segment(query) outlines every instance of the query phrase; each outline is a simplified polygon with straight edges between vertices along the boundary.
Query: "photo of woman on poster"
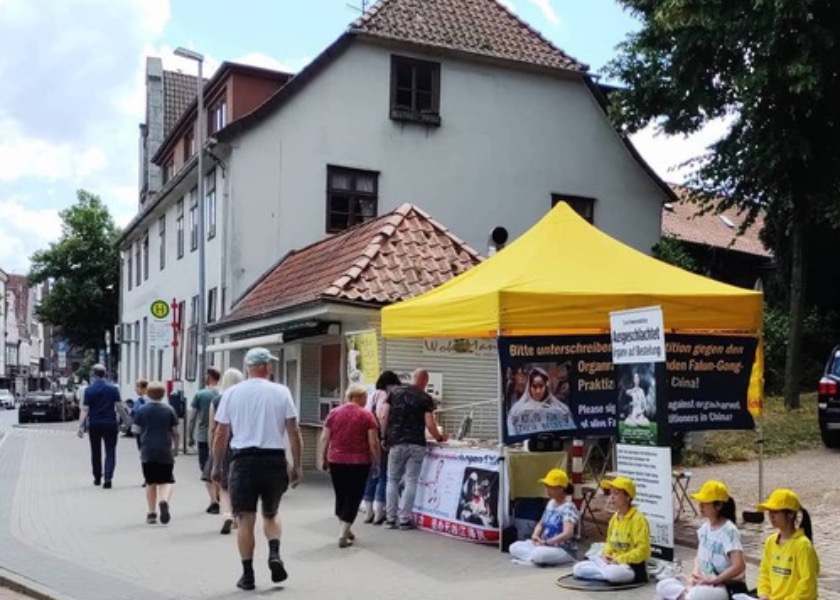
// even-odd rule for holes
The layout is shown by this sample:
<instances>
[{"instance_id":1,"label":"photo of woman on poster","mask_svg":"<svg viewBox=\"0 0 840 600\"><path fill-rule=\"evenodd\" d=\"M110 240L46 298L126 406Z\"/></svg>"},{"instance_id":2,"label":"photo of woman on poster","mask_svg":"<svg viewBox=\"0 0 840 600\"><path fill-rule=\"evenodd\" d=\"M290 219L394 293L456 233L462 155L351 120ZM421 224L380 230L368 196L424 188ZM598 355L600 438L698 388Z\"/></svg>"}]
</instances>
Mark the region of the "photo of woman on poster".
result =
<instances>
[{"instance_id":1,"label":"photo of woman on poster","mask_svg":"<svg viewBox=\"0 0 840 600\"><path fill-rule=\"evenodd\" d=\"M550 389L550 379L548 374L543 368L533 367L528 374L527 381L527 386L523 394L509 410L507 418L507 432L509 436L516 436L551 431L556 431L576 428L570 408L553 395Z\"/></svg>"}]
</instances>

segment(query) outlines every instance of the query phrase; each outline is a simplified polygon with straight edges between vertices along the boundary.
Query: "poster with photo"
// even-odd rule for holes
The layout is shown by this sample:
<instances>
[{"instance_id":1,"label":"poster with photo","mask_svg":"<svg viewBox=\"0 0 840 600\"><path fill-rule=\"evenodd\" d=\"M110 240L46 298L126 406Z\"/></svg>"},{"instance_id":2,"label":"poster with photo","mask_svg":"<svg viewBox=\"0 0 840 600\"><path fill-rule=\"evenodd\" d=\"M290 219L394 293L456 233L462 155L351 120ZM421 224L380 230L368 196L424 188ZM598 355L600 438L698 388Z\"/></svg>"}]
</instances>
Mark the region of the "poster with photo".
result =
<instances>
[{"instance_id":1,"label":"poster with photo","mask_svg":"<svg viewBox=\"0 0 840 600\"><path fill-rule=\"evenodd\" d=\"M463 448L429 447L424 459L418 481L414 507L414 518L419 527L447 535L481 543L497 543L499 539L499 517L498 512L500 455L498 451Z\"/></svg>"},{"instance_id":2,"label":"poster with photo","mask_svg":"<svg viewBox=\"0 0 840 600\"><path fill-rule=\"evenodd\" d=\"M657 421L657 387L655 363L642 363L638 364L621 364L616 366L618 418L618 442L652 445L657 444L659 427Z\"/></svg>"},{"instance_id":3,"label":"poster with photo","mask_svg":"<svg viewBox=\"0 0 840 600\"><path fill-rule=\"evenodd\" d=\"M617 404L615 375L609 339L607 335L579 335L556 337L505 337L499 339L500 366L502 370L502 407L504 443L513 443L542 432L561 432L570 435L614 435L617 424Z\"/></svg>"},{"instance_id":4,"label":"poster with photo","mask_svg":"<svg viewBox=\"0 0 840 600\"><path fill-rule=\"evenodd\" d=\"M371 391L373 390L380 371L379 365L378 342L375 330L368 331L350 332L345 335L347 364L347 378L348 384L358 384L365 385Z\"/></svg>"}]
</instances>

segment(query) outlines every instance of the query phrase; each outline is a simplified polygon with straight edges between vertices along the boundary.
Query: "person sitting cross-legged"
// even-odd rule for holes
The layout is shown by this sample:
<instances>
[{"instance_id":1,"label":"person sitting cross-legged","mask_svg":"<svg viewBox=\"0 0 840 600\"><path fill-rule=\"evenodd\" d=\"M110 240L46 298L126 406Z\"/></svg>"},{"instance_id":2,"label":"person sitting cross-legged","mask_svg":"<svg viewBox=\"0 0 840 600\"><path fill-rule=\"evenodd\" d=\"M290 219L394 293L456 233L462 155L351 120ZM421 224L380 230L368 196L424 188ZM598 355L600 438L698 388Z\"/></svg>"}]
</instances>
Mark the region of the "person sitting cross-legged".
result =
<instances>
[{"instance_id":1,"label":"person sitting cross-legged","mask_svg":"<svg viewBox=\"0 0 840 600\"><path fill-rule=\"evenodd\" d=\"M569 483L568 475L562 469L556 468L551 470L539 481L544 484L549 499L544 512L529 540L513 542L509 550L513 560L540 566L553 566L571 563L576 560L577 544L575 538L575 528L580 519L579 513L571 499L572 487Z\"/></svg>"},{"instance_id":2,"label":"person sitting cross-legged","mask_svg":"<svg viewBox=\"0 0 840 600\"><path fill-rule=\"evenodd\" d=\"M648 582L646 563L651 554L649 527L646 517L631 504L637 492L635 482L626 477L619 476L610 481L604 480L600 486L609 490L616 511L609 521L606 540L602 553L587 560L576 563L573 568L574 577L581 579L604 580L615 584L638 583Z\"/></svg>"}]
</instances>

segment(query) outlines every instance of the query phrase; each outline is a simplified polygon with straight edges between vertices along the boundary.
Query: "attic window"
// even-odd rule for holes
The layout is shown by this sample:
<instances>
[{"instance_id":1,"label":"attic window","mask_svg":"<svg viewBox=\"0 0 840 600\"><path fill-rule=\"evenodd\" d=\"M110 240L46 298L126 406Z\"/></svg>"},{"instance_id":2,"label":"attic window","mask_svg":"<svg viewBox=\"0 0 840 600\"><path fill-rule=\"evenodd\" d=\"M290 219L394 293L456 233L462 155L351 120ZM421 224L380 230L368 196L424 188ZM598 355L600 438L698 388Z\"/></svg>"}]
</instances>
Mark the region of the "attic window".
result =
<instances>
[{"instance_id":1,"label":"attic window","mask_svg":"<svg viewBox=\"0 0 840 600\"><path fill-rule=\"evenodd\" d=\"M414 122L436 126L441 125L440 110L440 63L425 61L393 55L391 59L391 89L390 118L395 121Z\"/></svg>"},{"instance_id":2,"label":"attic window","mask_svg":"<svg viewBox=\"0 0 840 600\"><path fill-rule=\"evenodd\" d=\"M724 223L728 228L733 229L735 228L735 224L726 216L720 213L719 217Z\"/></svg>"}]
</instances>

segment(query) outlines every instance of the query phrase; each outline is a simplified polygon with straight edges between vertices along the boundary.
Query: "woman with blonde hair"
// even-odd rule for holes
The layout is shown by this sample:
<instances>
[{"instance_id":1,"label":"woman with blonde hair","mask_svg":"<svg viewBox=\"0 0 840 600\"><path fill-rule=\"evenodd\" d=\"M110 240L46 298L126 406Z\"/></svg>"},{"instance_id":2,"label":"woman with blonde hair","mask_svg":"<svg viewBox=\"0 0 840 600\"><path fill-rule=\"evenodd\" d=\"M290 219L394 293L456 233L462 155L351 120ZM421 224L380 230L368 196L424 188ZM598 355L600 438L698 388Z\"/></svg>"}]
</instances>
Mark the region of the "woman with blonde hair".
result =
<instances>
[{"instance_id":1,"label":"woman with blonde hair","mask_svg":"<svg viewBox=\"0 0 840 600\"><path fill-rule=\"evenodd\" d=\"M377 419L365 407L367 400L367 390L363 385L350 385L345 394L345 403L329 413L322 432L320 453L324 471L329 471L335 494L335 514L341 525L338 544L341 549L351 545L356 538L351 529L355 520L363 497L368 476L379 468L380 454Z\"/></svg>"},{"instance_id":2,"label":"woman with blonde hair","mask_svg":"<svg viewBox=\"0 0 840 600\"><path fill-rule=\"evenodd\" d=\"M224 535L229 534L235 525L230 495L228 489L228 476L230 461L230 448L228 447L221 466L221 477L218 484L218 495L221 515L223 522L220 533ZM222 376L218 388L218 394L210 405L208 439L212 442L216 429L215 414L218 408L222 395L226 390L243 381L245 377L242 372L234 368L228 368ZM211 452L204 469L202 479L208 482L212 482L213 457Z\"/></svg>"}]
</instances>

